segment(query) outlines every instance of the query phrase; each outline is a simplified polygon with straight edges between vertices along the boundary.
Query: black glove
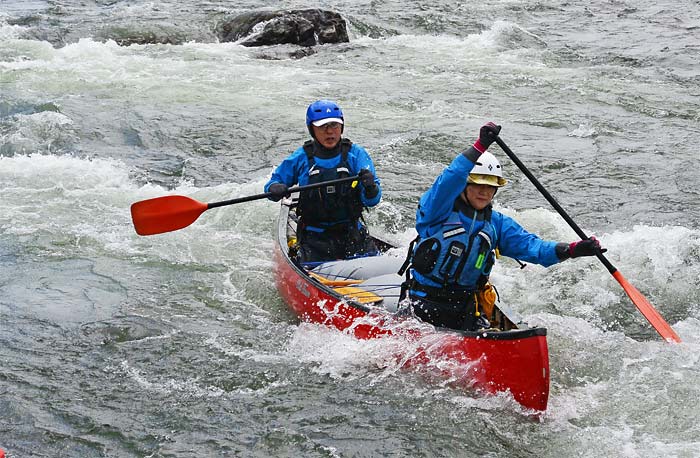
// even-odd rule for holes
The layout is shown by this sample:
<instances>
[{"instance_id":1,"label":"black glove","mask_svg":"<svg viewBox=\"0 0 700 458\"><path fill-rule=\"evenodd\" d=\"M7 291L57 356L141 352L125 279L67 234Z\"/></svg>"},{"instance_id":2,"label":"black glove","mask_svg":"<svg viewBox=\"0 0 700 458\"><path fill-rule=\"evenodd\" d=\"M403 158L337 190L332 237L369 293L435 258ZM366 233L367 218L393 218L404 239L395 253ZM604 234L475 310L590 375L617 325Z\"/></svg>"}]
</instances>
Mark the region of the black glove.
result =
<instances>
[{"instance_id":1,"label":"black glove","mask_svg":"<svg viewBox=\"0 0 700 458\"><path fill-rule=\"evenodd\" d=\"M375 178L373 174L370 170L366 169L362 169L358 174L360 182L365 190L365 196L370 199L375 198L378 192L378 188L375 182Z\"/></svg>"},{"instance_id":2,"label":"black glove","mask_svg":"<svg viewBox=\"0 0 700 458\"><path fill-rule=\"evenodd\" d=\"M584 256L593 256L600 252L603 253L607 251L607 249L602 248L599 242L596 238L592 236L585 240L580 240L569 244L568 253L571 258L574 258Z\"/></svg>"},{"instance_id":3,"label":"black glove","mask_svg":"<svg viewBox=\"0 0 700 458\"><path fill-rule=\"evenodd\" d=\"M269 198L276 203L284 197L288 197L291 195L286 184L282 183L272 183L267 191L273 195Z\"/></svg>"},{"instance_id":4,"label":"black glove","mask_svg":"<svg viewBox=\"0 0 700 458\"><path fill-rule=\"evenodd\" d=\"M488 148L495 140L502 127L492 122L488 122L480 128L479 137L473 146L481 153L485 152Z\"/></svg>"}]
</instances>

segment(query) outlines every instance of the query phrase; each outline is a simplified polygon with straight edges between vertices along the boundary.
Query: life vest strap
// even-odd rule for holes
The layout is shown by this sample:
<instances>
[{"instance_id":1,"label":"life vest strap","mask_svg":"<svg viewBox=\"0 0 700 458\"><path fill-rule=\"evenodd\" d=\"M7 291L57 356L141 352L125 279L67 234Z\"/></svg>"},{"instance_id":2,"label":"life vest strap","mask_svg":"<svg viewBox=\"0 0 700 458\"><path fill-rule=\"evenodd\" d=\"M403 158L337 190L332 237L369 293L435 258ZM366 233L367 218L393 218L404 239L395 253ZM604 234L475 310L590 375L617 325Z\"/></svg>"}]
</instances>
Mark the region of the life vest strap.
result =
<instances>
[{"instance_id":1,"label":"life vest strap","mask_svg":"<svg viewBox=\"0 0 700 458\"><path fill-rule=\"evenodd\" d=\"M452 288L432 287L418 283L415 279L411 279L407 287L412 291L424 293L427 300L441 303L458 304L464 304L466 305L473 302L475 290L464 288Z\"/></svg>"}]
</instances>

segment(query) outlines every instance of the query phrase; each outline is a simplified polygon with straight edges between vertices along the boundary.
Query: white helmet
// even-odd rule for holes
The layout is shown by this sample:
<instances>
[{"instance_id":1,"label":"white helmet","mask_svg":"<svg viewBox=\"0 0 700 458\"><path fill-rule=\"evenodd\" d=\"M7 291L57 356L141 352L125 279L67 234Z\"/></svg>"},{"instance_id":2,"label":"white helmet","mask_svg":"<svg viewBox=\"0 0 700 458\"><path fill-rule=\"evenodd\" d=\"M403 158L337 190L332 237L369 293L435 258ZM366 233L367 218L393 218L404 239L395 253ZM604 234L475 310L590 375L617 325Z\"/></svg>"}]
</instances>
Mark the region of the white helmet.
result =
<instances>
[{"instance_id":1,"label":"white helmet","mask_svg":"<svg viewBox=\"0 0 700 458\"><path fill-rule=\"evenodd\" d=\"M502 168L497 158L492 154L488 152L484 152L478 159L475 166L470 173L467 182L477 184L484 184L496 187L503 187L507 182L503 177Z\"/></svg>"}]
</instances>

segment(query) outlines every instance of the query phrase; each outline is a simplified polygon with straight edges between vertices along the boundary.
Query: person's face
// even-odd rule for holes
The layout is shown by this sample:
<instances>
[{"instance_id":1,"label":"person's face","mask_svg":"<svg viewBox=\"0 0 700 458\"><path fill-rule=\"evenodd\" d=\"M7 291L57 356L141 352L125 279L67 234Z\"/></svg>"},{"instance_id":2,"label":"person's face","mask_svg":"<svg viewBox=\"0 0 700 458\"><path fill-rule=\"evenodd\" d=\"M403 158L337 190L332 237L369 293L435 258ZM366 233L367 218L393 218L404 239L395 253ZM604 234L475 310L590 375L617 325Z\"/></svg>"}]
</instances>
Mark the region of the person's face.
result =
<instances>
[{"instance_id":1,"label":"person's face","mask_svg":"<svg viewBox=\"0 0 700 458\"><path fill-rule=\"evenodd\" d=\"M320 126L312 126L316 140L324 147L330 149L336 146L341 137L341 124L337 122L331 122Z\"/></svg>"},{"instance_id":2,"label":"person's face","mask_svg":"<svg viewBox=\"0 0 700 458\"><path fill-rule=\"evenodd\" d=\"M470 183L466 188L466 198L469 204L476 210L481 210L491 203L497 188L493 186L482 184L478 184Z\"/></svg>"}]
</instances>

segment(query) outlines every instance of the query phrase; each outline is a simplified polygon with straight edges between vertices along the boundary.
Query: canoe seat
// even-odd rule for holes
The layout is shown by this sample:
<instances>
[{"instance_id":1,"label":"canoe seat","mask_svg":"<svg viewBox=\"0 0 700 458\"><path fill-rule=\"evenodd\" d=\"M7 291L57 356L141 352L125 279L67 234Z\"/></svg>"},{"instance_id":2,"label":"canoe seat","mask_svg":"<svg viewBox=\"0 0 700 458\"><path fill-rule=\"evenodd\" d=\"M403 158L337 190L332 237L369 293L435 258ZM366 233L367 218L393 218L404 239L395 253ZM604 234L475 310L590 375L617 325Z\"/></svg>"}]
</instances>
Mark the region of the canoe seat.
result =
<instances>
[{"instance_id":1,"label":"canoe seat","mask_svg":"<svg viewBox=\"0 0 700 458\"><path fill-rule=\"evenodd\" d=\"M358 287L350 286L333 287L333 289L337 292L342 295L346 298L364 304L375 304L379 303L383 301L383 297L379 296L372 292Z\"/></svg>"},{"instance_id":2,"label":"canoe seat","mask_svg":"<svg viewBox=\"0 0 700 458\"><path fill-rule=\"evenodd\" d=\"M402 265L405 260L399 257L391 256L383 255L344 260L326 262L319 265L310 271L310 275L322 283L332 287L338 292L349 298L365 304L377 304L381 302L384 307L392 313L397 310L401 284L404 278L396 273Z\"/></svg>"},{"instance_id":3,"label":"canoe seat","mask_svg":"<svg viewBox=\"0 0 700 458\"><path fill-rule=\"evenodd\" d=\"M318 281L323 284L334 288L337 287L355 285L361 282L361 280L355 279L339 280L341 279L329 279L325 277L313 272L309 272L310 276Z\"/></svg>"},{"instance_id":4,"label":"canoe seat","mask_svg":"<svg viewBox=\"0 0 700 458\"><path fill-rule=\"evenodd\" d=\"M391 273L370 278L361 282L356 286L367 291L370 291L382 297L383 299L383 305L388 311L393 313L397 311L401 285L405 278L395 273Z\"/></svg>"}]
</instances>

